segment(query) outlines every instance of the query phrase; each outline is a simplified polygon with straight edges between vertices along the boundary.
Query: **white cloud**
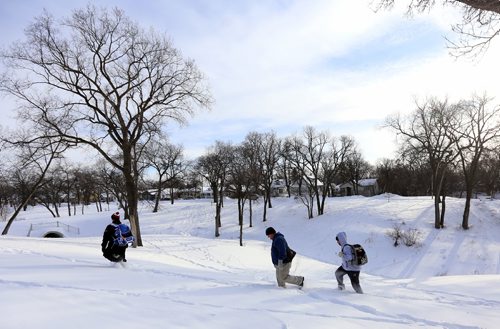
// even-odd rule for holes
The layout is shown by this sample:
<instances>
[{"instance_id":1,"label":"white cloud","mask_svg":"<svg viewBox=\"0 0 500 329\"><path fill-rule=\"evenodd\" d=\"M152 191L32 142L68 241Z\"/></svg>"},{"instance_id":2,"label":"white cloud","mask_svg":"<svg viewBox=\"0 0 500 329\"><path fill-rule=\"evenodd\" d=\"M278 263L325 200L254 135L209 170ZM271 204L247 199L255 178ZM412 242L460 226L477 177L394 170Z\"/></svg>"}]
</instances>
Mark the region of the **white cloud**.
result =
<instances>
[{"instance_id":1,"label":"white cloud","mask_svg":"<svg viewBox=\"0 0 500 329\"><path fill-rule=\"evenodd\" d=\"M135 1L108 1L101 4L121 6L130 17L146 28L150 26L170 34L175 44L187 56L193 58L208 76L216 102L212 112L200 114L191 121L191 127L179 129L169 126L173 141L183 142L187 151L194 155L217 139L238 142L251 130L275 129L280 135L291 134L306 125L332 128L332 133L349 133L359 140L361 148L372 155L365 155L371 160L390 155L388 145L393 139L388 134L372 129L357 130L354 122L382 122L386 116L396 111L411 111L414 105L414 97L423 98L430 96L457 98L469 97L473 92L482 93L486 91L493 97L497 91L495 81L500 69L496 63L500 50L496 44L480 61L472 62L463 58L456 60L447 54L446 43L442 35L450 35L450 25L457 21L457 12L449 7L436 6L432 11L409 18L405 17L403 8L375 13L370 8L370 1L339 0L335 1L260 1L238 2L228 1L190 2L168 1L143 3L139 6ZM70 7L86 5L83 1L74 4L48 3L48 10L67 15ZM32 11L40 12L41 2L33 1ZM19 12L19 16L31 15L31 12Z\"/></svg>"}]
</instances>

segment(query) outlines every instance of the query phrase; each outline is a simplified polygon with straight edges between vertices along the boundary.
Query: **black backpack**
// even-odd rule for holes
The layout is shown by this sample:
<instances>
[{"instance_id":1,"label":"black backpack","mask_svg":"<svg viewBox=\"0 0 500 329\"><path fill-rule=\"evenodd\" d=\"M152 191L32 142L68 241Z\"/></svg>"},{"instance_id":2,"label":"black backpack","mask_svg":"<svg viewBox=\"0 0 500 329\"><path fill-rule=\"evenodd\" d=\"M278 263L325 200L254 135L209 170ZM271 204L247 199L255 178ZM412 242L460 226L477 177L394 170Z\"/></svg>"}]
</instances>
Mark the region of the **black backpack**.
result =
<instances>
[{"instance_id":1,"label":"black backpack","mask_svg":"<svg viewBox=\"0 0 500 329\"><path fill-rule=\"evenodd\" d=\"M368 258L366 253L364 249L360 244L355 244L351 245L349 244L345 244L349 246L350 246L353 253L353 258L351 262L355 265L364 265L368 262Z\"/></svg>"},{"instance_id":2,"label":"black backpack","mask_svg":"<svg viewBox=\"0 0 500 329\"><path fill-rule=\"evenodd\" d=\"M283 263L288 263L292 261L296 254L296 252L287 246L286 255L286 257Z\"/></svg>"}]
</instances>

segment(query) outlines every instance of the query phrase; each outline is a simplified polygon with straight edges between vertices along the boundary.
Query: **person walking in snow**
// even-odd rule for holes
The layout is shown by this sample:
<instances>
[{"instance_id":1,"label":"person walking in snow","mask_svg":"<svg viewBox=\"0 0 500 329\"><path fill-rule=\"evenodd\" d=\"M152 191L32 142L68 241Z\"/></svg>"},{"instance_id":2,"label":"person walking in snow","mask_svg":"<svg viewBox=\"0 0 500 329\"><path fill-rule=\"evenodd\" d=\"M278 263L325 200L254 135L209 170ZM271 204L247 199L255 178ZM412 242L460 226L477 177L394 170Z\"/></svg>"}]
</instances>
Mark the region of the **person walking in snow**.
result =
<instances>
[{"instance_id":1,"label":"person walking in snow","mask_svg":"<svg viewBox=\"0 0 500 329\"><path fill-rule=\"evenodd\" d=\"M276 276L277 282L279 287L285 288L287 283L298 285L299 287L303 287L304 281L304 276L294 276L289 274L291 268L292 260L293 256L290 256L288 251L289 249L287 242L284 237L284 235L279 232L276 232L273 227L268 227L265 232L268 238L272 240L271 253L271 258L274 266L276 270Z\"/></svg>"},{"instance_id":2,"label":"person walking in snow","mask_svg":"<svg viewBox=\"0 0 500 329\"><path fill-rule=\"evenodd\" d=\"M112 223L106 226L101 244L103 255L105 258L113 262L119 262L121 261L126 262L125 253L128 245L122 246L115 244L115 238L116 228L121 224L120 219L120 212L115 212L111 216Z\"/></svg>"},{"instance_id":3,"label":"person walking in snow","mask_svg":"<svg viewBox=\"0 0 500 329\"><path fill-rule=\"evenodd\" d=\"M361 267L353 263L354 258L352 246L347 243L347 237L345 232L341 232L337 234L336 239L337 243L341 246L341 250L338 255L342 258L342 265L336 270L335 274L337 281L339 290L344 290L345 286L343 282L343 277L347 274L350 279L352 286L356 292L362 294L363 292L359 282L359 279Z\"/></svg>"}]
</instances>

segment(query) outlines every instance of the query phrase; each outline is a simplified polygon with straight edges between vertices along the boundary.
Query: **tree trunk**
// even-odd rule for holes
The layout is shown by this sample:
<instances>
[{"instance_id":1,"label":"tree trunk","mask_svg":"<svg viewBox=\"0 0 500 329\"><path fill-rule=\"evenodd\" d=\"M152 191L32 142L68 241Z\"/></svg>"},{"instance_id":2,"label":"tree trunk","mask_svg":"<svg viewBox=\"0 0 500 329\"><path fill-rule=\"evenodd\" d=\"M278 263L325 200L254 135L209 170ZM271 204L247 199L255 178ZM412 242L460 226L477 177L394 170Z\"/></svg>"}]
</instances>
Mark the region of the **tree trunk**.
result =
<instances>
[{"instance_id":1,"label":"tree trunk","mask_svg":"<svg viewBox=\"0 0 500 329\"><path fill-rule=\"evenodd\" d=\"M28 203L42 183L48 170L49 170L51 164L56 154L52 153L47 163L40 176L35 183L32 188L28 195L21 203L10 218L7 223L3 230L1 235L7 235L10 228L10 227L17 216L21 210L22 209L26 209Z\"/></svg>"},{"instance_id":2,"label":"tree trunk","mask_svg":"<svg viewBox=\"0 0 500 329\"><path fill-rule=\"evenodd\" d=\"M440 228L444 228L444 222L446 206L446 196L444 192L442 196L441 207L440 225Z\"/></svg>"},{"instance_id":3,"label":"tree trunk","mask_svg":"<svg viewBox=\"0 0 500 329\"><path fill-rule=\"evenodd\" d=\"M50 212L54 219L55 217L56 219L56 214L54 213L50 207L50 204L44 203L43 202L43 206Z\"/></svg>"},{"instance_id":4,"label":"tree trunk","mask_svg":"<svg viewBox=\"0 0 500 329\"><path fill-rule=\"evenodd\" d=\"M444 211L440 212L440 197L442 193L443 184L445 173L443 170L440 174L437 170L434 171L432 183L433 187L434 204L435 210L435 229L439 229L444 227Z\"/></svg>"},{"instance_id":5,"label":"tree trunk","mask_svg":"<svg viewBox=\"0 0 500 329\"><path fill-rule=\"evenodd\" d=\"M158 186L156 195L155 200L155 205L153 210L153 214L154 213L158 212L159 207L159 203L161 196L162 189L161 186L162 181L161 176L158 182Z\"/></svg>"},{"instance_id":6,"label":"tree trunk","mask_svg":"<svg viewBox=\"0 0 500 329\"><path fill-rule=\"evenodd\" d=\"M469 228L469 218L470 210L472 195L472 189L470 189L468 188L466 192L466 197L464 210L462 223L462 227L464 230L468 230Z\"/></svg>"},{"instance_id":7,"label":"tree trunk","mask_svg":"<svg viewBox=\"0 0 500 329\"><path fill-rule=\"evenodd\" d=\"M271 188L268 188L266 191L268 204L268 208L272 208L273 207L272 204L272 197Z\"/></svg>"},{"instance_id":8,"label":"tree trunk","mask_svg":"<svg viewBox=\"0 0 500 329\"><path fill-rule=\"evenodd\" d=\"M253 227L253 213L252 204L252 200L250 197L249 202L249 227Z\"/></svg>"},{"instance_id":9,"label":"tree trunk","mask_svg":"<svg viewBox=\"0 0 500 329\"><path fill-rule=\"evenodd\" d=\"M218 200L217 199L215 206L216 205L215 225L215 237L219 237L220 235L219 229L221 226L221 219L220 221L221 213L221 207Z\"/></svg>"},{"instance_id":10,"label":"tree trunk","mask_svg":"<svg viewBox=\"0 0 500 329\"><path fill-rule=\"evenodd\" d=\"M238 219L240 231L239 240L240 246L243 246L243 242L242 244L243 238L243 212L244 206L243 199L239 197L238 198Z\"/></svg>"},{"instance_id":11,"label":"tree trunk","mask_svg":"<svg viewBox=\"0 0 500 329\"><path fill-rule=\"evenodd\" d=\"M325 202L327 195L325 194L323 194L321 200L320 206L320 210L317 212L322 215L323 213L324 215L324 210Z\"/></svg>"},{"instance_id":12,"label":"tree trunk","mask_svg":"<svg viewBox=\"0 0 500 329\"><path fill-rule=\"evenodd\" d=\"M125 148L123 151L124 158L123 159L123 172L125 183L125 187L127 196L127 208L124 208L125 214L125 218L129 219L132 232L135 238L133 246L135 247L139 246L143 246L140 230L138 211L138 199L137 176L137 171L133 164L132 157L132 150L129 148ZM128 211L128 218L127 216Z\"/></svg>"},{"instance_id":13,"label":"tree trunk","mask_svg":"<svg viewBox=\"0 0 500 329\"><path fill-rule=\"evenodd\" d=\"M317 184L317 182L315 182L314 188L316 196L315 194L315 196L317 208L317 214L318 216L322 215L321 200L320 194L320 190Z\"/></svg>"},{"instance_id":14,"label":"tree trunk","mask_svg":"<svg viewBox=\"0 0 500 329\"><path fill-rule=\"evenodd\" d=\"M132 232L135 238L134 247L143 246L142 241L140 230L138 211L138 197L137 188L134 181L133 177L125 177L125 183L127 192L128 210L128 219L129 219Z\"/></svg>"},{"instance_id":15,"label":"tree trunk","mask_svg":"<svg viewBox=\"0 0 500 329\"><path fill-rule=\"evenodd\" d=\"M263 216L263 220L261 221L266 222L267 220L267 197L268 196L264 195L264 199Z\"/></svg>"},{"instance_id":16,"label":"tree trunk","mask_svg":"<svg viewBox=\"0 0 500 329\"><path fill-rule=\"evenodd\" d=\"M440 211L440 200L439 196L434 195L434 207L435 223L435 227L436 229L440 229L441 228Z\"/></svg>"},{"instance_id":17,"label":"tree trunk","mask_svg":"<svg viewBox=\"0 0 500 329\"><path fill-rule=\"evenodd\" d=\"M8 234L10 227L17 216L21 210L26 208L28 203L31 199L43 179L43 177L42 176L37 182L34 187L30 194L26 197L25 198L17 208L8 221L2 232L2 236ZM44 176L45 172L44 172L43 176Z\"/></svg>"},{"instance_id":18,"label":"tree trunk","mask_svg":"<svg viewBox=\"0 0 500 329\"><path fill-rule=\"evenodd\" d=\"M15 219L19 213L25 206L29 201L34 193L34 192L28 196L15 211L8 221L2 232L2 235L7 235L10 228L10 227Z\"/></svg>"},{"instance_id":19,"label":"tree trunk","mask_svg":"<svg viewBox=\"0 0 500 329\"><path fill-rule=\"evenodd\" d=\"M57 202L54 202L53 204L56 216L57 217L59 218L60 216L58 209Z\"/></svg>"}]
</instances>

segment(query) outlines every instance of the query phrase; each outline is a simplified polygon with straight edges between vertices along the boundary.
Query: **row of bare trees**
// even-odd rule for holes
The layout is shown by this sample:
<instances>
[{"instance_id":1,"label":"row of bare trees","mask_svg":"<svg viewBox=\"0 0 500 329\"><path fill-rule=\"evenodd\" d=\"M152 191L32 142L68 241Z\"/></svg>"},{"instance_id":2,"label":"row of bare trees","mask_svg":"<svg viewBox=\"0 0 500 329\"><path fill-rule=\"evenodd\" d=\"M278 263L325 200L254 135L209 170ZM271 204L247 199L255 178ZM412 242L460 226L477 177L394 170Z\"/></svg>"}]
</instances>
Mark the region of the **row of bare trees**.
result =
<instances>
[{"instance_id":1,"label":"row of bare trees","mask_svg":"<svg viewBox=\"0 0 500 329\"><path fill-rule=\"evenodd\" d=\"M26 147L31 151L35 145L31 142L27 144L11 143L9 149L17 154L8 161L3 161L0 174L0 206L8 206L21 210L26 210L28 203L43 205L55 217L60 217L60 206L66 204L69 216L77 214L76 206L81 204L82 214L87 205L95 202L98 212L103 210L102 202L106 202L109 209L109 199L117 202L119 208L123 209L125 218L129 218L129 213L127 191L124 178L120 171L115 168L103 159L89 166L84 167L71 164L64 158L62 153L52 149L36 148L36 152L25 152ZM152 141L144 150L144 154L140 162L140 190L145 191L156 189L153 212L157 212L159 207L159 200L163 190L169 187L171 196L174 188L192 184L189 168L192 162L184 161L183 150L181 146L172 144L166 139L161 142L157 140ZM17 215L17 210L10 219L14 220ZM148 169L153 175L147 173Z\"/></svg>"},{"instance_id":2,"label":"row of bare trees","mask_svg":"<svg viewBox=\"0 0 500 329\"><path fill-rule=\"evenodd\" d=\"M284 181L288 196L292 196L291 186L298 186L298 191L295 196L307 207L308 218L314 218L314 208L317 215L323 215L327 196L333 196L336 186L339 182L352 181L355 187L359 179L367 177L373 172L373 168L365 161L358 150L354 139L348 136L334 137L327 131L317 131L314 127L306 126L301 133L284 138L278 138L275 132L249 132L241 144L235 145L219 141L197 160L195 169L209 184L213 192L215 207L215 236L219 236L220 220L224 196L235 197L238 202L240 233L241 242L244 209L248 201L249 213L249 225L252 226L252 201L259 197L263 200L262 222L267 220L267 209L272 207L273 187L277 179Z\"/></svg>"},{"instance_id":3,"label":"row of bare trees","mask_svg":"<svg viewBox=\"0 0 500 329\"><path fill-rule=\"evenodd\" d=\"M416 102L416 108L413 112L406 116L399 115L388 118L386 125L396 131L401 138L401 155L412 159L419 158L421 163L425 164L430 169L430 186L434 197L435 215L435 228L444 228L445 202L446 192L444 188L446 180L450 173L460 171L466 199L462 224L463 229L469 229L469 222L470 204L473 192L479 182L478 177L481 171L487 170L488 159L498 159L498 148L500 137L500 106L492 104L492 100L485 96L474 96L469 99L451 103L447 100L429 99L421 103Z\"/></svg>"},{"instance_id":4,"label":"row of bare trees","mask_svg":"<svg viewBox=\"0 0 500 329\"><path fill-rule=\"evenodd\" d=\"M385 159L374 168L364 160L353 138L348 136L334 137L327 131L318 131L312 127L305 127L301 133L279 139L274 132L250 132L239 146L218 141L204 155L192 162L185 159L182 146L169 143L168 139L152 140L145 148L139 165L142 185L141 190L156 189L153 212L157 212L163 189L170 189L171 203L175 202L173 188L193 188L201 191L204 181L210 185L215 203L215 237L220 235L221 213L225 196L237 198L241 238L243 233L243 214L247 204L249 209L249 225L252 226L252 201L259 197L263 201L262 222L267 220L267 209L272 207L273 185L278 179L284 182L289 197L293 186L298 186L298 193L294 196L306 206L308 218L323 214L327 198L334 195L338 183L351 182L355 193L359 179L376 176L383 191L405 195L433 195L438 212L436 228L444 227L445 195L466 195L468 209L473 192L480 190L493 195L500 187L500 159L498 151L498 108L489 108L487 98L474 97L471 101L463 101L455 104L431 99L420 105L410 115L390 117L386 123L403 137L398 159ZM12 219L30 202L43 205L56 217L60 217L60 205L66 205L68 215L77 214L77 207L95 202L98 211L102 211L102 203L113 197L128 217L127 191L122 173L103 160L88 168L79 168L66 164L57 149L42 148L34 152L31 143L11 144L19 150L17 160L8 162L10 167L2 167L0 186L0 203L15 206L16 211ZM144 177L148 170L157 179L148 181Z\"/></svg>"},{"instance_id":5,"label":"row of bare trees","mask_svg":"<svg viewBox=\"0 0 500 329\"><path fill-rule=\"evenodd\" d=\"M47 152L43 158L25 154L19 155L7 165L2 166L0 177L0 206L7 216L7 209L14 209L10 216L2 234L7 234L12 223L22 210L26 210L28 205L42 204L54 217L60 217L63 205L67 207L67 216L77 215L77 206L81 206L82 215L86 206L95 201L98 212L103 210L102 202L107 202L109 211L109 200L117 201L120 207L127 213L127 202L124 193L123 179L119 172L101 160L93 169L70 166L60 154Z\"/></svg>"}]
</instances>

